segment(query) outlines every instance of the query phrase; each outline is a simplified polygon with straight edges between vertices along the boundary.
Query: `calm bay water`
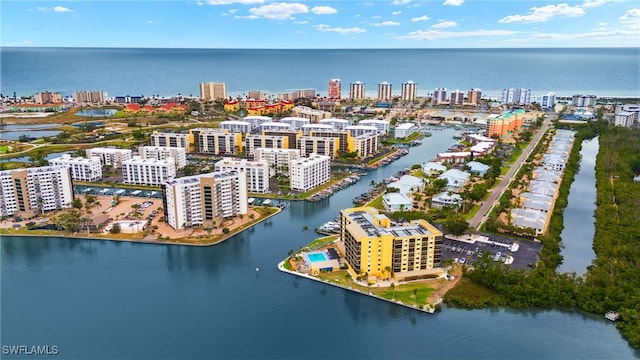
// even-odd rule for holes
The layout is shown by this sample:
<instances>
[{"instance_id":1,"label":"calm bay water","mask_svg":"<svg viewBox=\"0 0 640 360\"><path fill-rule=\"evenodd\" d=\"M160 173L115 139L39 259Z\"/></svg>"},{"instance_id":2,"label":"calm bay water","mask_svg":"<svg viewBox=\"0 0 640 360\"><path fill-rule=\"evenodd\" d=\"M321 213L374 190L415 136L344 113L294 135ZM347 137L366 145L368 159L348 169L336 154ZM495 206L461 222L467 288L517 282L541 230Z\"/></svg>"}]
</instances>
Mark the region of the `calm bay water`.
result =
<instances>
[{"instance_id":1,"label":"calm bay water","mask_svg":"<svg viewBox=\"0 0 640 360\"><path fill-rule=\"evenodd\" d=\"M219 245L211 247L193 247L139 244L59 238L29 238L3 237L1 241L2 267L1 281L2 308L1 339L3 345L58 345L61 359L159 358L211 358L372 359L376 358L499 359L631 359L639 356L603 316L561 311L496 309L474 310L445 309L441 314L429 315L280 272L275 266L290 250L300 248L318 235L301 229L306 226L312 229L335 217L340 209L350 206L352 198L367 190L370 180L379 181L409 166L426 161L452 144L455 130L436 131L408 155L386 167L372 171L356 184L318 203L292 202L283 212Z\"/></svg>"},{"instance_id":2,"label":"calm bay water","mask_svg":"<svg viewBox=\"0 0 640 360\"><path fill-rule=\"evenodd\" d=\"M402 82L412 80L418 83L418 95L424 96L433 92L434 88L445 87L451 91L457 89L482 88L483 94L495 97L500 95L503 88L522 87L531 89L534 98L553 91L562 96L570 96L577 93L604 96L640 97L640 48L574 49L442 49L346 50L248 50L228 49L42 48L5 48L1 50L1 88L3 94L26 96L45 90L59 92L68 96L79 90L103 90L110 96L125 95L198 95L200 82L225 82L229 96L239 95L251 90L266 91L273 95L291 89L312 88L326 97L329 78L341 78L343 96L348 96L349 82L365 81L367 95L372 96L376 94L378 82L386 81L393 84L393 94L399 94Z\"/></svg>"},{"instance_id":3,"label":"calm bay water","mask_svg":"<svg viewBox=\"0 0 640 360\"><path fill-rule=\"evenodd\" d=\"M580 167L570 188L568 203L564 213L564 228L561 234L562 242L564 246L562 253L564 259L558 271L563 272L575 272L580 275L584 274L595 257L593 249L593 240L595 232L595 223L594 212L596 208L595 165L599 148L598 137L590 140L586 140L582 143Z\"/></svg>"}]
</instances>

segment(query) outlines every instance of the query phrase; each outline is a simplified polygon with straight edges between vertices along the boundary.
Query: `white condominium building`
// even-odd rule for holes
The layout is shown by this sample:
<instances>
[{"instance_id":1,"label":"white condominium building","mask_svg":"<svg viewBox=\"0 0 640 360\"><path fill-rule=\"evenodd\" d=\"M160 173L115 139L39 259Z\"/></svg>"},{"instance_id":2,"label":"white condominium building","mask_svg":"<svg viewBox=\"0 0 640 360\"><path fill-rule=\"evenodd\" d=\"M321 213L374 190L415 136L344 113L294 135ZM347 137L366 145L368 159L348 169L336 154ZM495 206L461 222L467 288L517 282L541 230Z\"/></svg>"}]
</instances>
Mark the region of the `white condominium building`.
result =
<instances>
[{"instance_id":1,"label":"white condominium building","mask_svg":"<svg viewBox=\"0 0 640 360\"><path fill-rule=\"evenodd\" d=\"M69 168L71 171L72 180L85 181L99 181L102 177L102 167L99 158L95 157L91 158L73 157L69 154L63 154L61 157L55 158L49 161L50 165L57 166L63 166Z\"/></svg>"},{"instance_id":2,"label":"white condominium building","mask_svg":"<svg viewBox=\"0 0 640 360\"><path fill-rule=\"evenodd\" d=\"M596 95L584 95L576 94L572 96L572 105L578 107L586 107L595 106L597 98Z\"/></svg>"},{"instance_id":3,"label":"white condominium building","mask_svg":"<svg viewBox=\"0 0 640 360\"><path fill-rule=\"evenodd\" d=\"M188 153L190 150L190 144L192 141L190 134L174 133L162 133L154 132L151 136L151 145L154 146L175 147L179 147L184 148Z\"/></svg>"},{"instance_id":4,"label":"white condominium building","mask_svg":"<svg viewBox=\"0 0 640 360\"><path fill-rule=\"evenodd\" d=\"M464 92L463 92L459 90L454 90L456 91L451 92L450 99L450 104L453 105L463 105L464 101Z\"/></svg>"},{"instance_id":5,"label":"white condominium building","mask_svg":"<svg viewBox=\"0 0 640 360\"><path fill-rule=\"evenodd\" d=\"M304 192L321 185L329 181L331 176L330 157L316 154L312 154L307 158L303 158L296 160L291 163L290 176L290 187L292 190Z\"/></svg>"},{"instance_id":6,"label":"white condominium building","mask_svg":"<svg viewBox=\"0 0 640 360\"><path fill-rule=\"evenodd\" d=\"M303 126L311 124L311 120L307 118L303 117L285 117L281 119L280 120L281 123L289 124L290 125L290 129L297 130L301 129Z\"/></svg>"},{"instance_id":7,"label":"white condominium building","mask_svg":"<svg viewBox=\"0 0 640 360\"><path fill-rule=\"evenodd\" d=\"M360 81L356 81L356 82L350 84L350 91L349 95L351 100L361 100L365 98L365 83L364 83Z\"/></svg>"},{"instance_id":8,"label":"white condominium building","mask_svg":"<svg viewBox=\"0 0 640 360\"><path fill-rule=\"evenodd\" d=\"M311 132L318 131L330 131L335 129L329 124L313 123L315 124L308 124L301 126L302 134L306 136L310 135Z\"/></svg>"},{"instance_id":9,"label":"white condominium building","mask_svg":"<svg viewBox=\"0 0 640 360\"><path fill-rule=\"evenodd\" d=\"M272 117L255 115L254 116L250 116L244 117L242 121L244 122L248 122L251 126L251 130L259 128L262 123L274 122L273 121Z\"/></svg>"},{"instance_id":10,"label":"white condominium building","mask_svg":"<svg viewBox=\"0 0 640 360\"><path fill-rule=\"evenodd\" d=\"M138 155L143 159L152 159L161 160L167 158L173 158L175 162L176 169L180 169L187 165L186 155L186 151L184 148L176 147L147 146L139 146L138 149Z\"/></svg>"},{"instance_id":11,"label":"white condominium building","mask_svg":"<svg viewBox=\"0 0 640 360\"><path fill-rule=\"evenodd\" d=\"M221 219L248 214L248 203L246 181L245 175L234 172L215 172L170 180L162 184L163 192L163 205L166 222L175 229L204 225L213 225L213 221L219 222Z\"/></svg>"},{"instance_id":12,"label":"white condominium building","mask_svg":"<svg viewBox=\"0 0 640 360\"><path fill-rule=\"evenodd\" d=\"M379 134L384 134L384 135L388 134L390 126L390 122L385 120L371 119L365 119L367 120L362 120L358 122L358 125L369 126L371 126L376 127Z\"/></svg>"},{"instance_id":13,"label":"white condominium building","mask_svg":"<svg viewBox=\"0 0 640 360\"><path fill-rule=\"evenodd\" d=\"M553 110L556 104L556 95L554 92L550 92L545 95L542 96L541 103L541 108L544 109L549 109Z\"/></svg>"},{"instance_id":14,"label":"white condominium building","mask_svg":"<svg viewBox=\"0 0 640 360\"><path fill-rule=\"evenodd\" d=\"M175 160L172 158L166 158L161 160L153 159L144 159L138 156L134 156L132 159L124 161L122 165L123 173L123 182L126 184L132 184L154 186L159 186L166 181L172 179L176 176L176 171Z\"/></svg>"},{"instance_id":15,"label":"white condominium building","mask_svg":"<svg viewBox=\"0 0 640 360\"><path fill-rule=\"evenodd\" d=\"M345 126L345 130L349 132L352 137L353 137L368 133L372 133L377 134L378 132L378 127L374 126L366 125L351 125L346 127Z\"/></svg>"},{"instance_id":16,"label":"white condominium building","mask_svg":"<svg viewBox=\"0 0 640 360\"><path fill-rule=\"evenodd\" d=\"M253 193L265 193L269 192L269 164L265 161L250 161L246 159L223 158L223 159L215 163L215 168L213 169L217 172L224 171L222 172L235 171L242 175L245 174L247 179L247 191Z\"/></svg>"},{"instance_id":17,"label":"white condominium building","mask_svg":"<svg viewBox=\"0 0 640 360\"><path fill-rule=\"evenodd\" d=\"M379 135L375 133L366 133L353 138L354 146L355 150L360 158L365 158L374 154L378 151L379 147Z\"/></svg>"},{"instance_id":18,"label":"white condominium building","mask_svg":"<svg viewBox=\"0 0 640 360\"><path fill-rule=\"evenodd\" d=\"M440 103L445 103L447 100L447 88L436 88L434 91L432 101L437 104Z\"/></svg>"},{"instance_id":19,"label":"white condominium building","mask_svg":"<svg viewBox=\"0 0 640 360\"><path fill-rule=\"evenodd\" d=\"M510 88L508 89L503 89L501 101L501 104L509 104L526 105L530 105L531 90L523 88Z\"/></svg>"},{"instance_id":20,"label":"white condominium building","mask_svg":"<svg viewBox=\"0 0 640 360\"><path fill-rule=\"evenodd\" d=\"M255 148L253 152L255 162L256 161L266 161L270 171L270 176L283 173L288 175L290 167L292 161L299 159L301 156L300 150L296 149L286 149L282 148L278 149L270 148Z\"/></svg>"},{"instance_id":21,"label":"white condominium building","mask_svg":"<svg viewBox=\"0 0 640 360\"><path fill-rule=\"evenodd\" d=\"M219 83L209 82L207 83L200 83L200 98L203 100L213 100L222 99L226 98L226 83Z\"/></svg>"},{"instance_id":22,"label":"white condominium building","mask_svg":"<svg viewBox=\"0 0 640 360\"><path fill-rule=\"evenodd\" d=\"M20 213L25 218L31 218L43 211L55 210L70 207L74 197L70 170L63 166L46 166L40 167L0 171L0 216L8 216Z\"/></svg>"},{"instance_id":23,"label":"white condominium building","mask_svg":"<svg viewBox=\"0 0 640 360\"><path fill-rule=\"evenodd\" d=\"M405 138L411 135L415 132L418 131L418 127L413 123L401 123L396 125L395 130L395 137L401 139Z\"/></svg>"},{"instance_id":24,"label":"white condominium building","mask_svg":"<svg viewBox=\"0 0 640 360\"><path fill-rule=\"evenodd\" d=\"M329 125L338 130L343 129L350 124L349 120L344 119L330 118L326 118L328 119L323 119L319 121L318 120L318 124L325 125Z\"/></svg>"},{"instance_id":25,"label":"white condominium building","mask_svg":"<svg viewBox=\"0 0 640 360\"><path fill-rule=\"evenodd\" d=\"M230 120L228 121L223 121L219 123L219 128L222 130L227 130L231 133L241 133L243 134L251 132L252 126L250 122L242 121Z\"/></svg>"},{"instance_id":26,"label":"white condominium building","mask_svg":"<svg viewBox=\"0 0 640 360\"><path fill-rule=\"evenodd\" d=\"M85 151L87 158L97 157L102 165L108 166L112 166L114 168L122 168L122 161L128 160L132 158L132 150L128 149L106 148L92 148Z\"/></svg>"},{"instance_id":27,"label":"white condominium building","mask_svg":"<svg viewBox=\"0 0 640 360\"><path fill-rule=\"evenodd\" d=\"M391 100L392 96L392 86L389 82L384 81L378 84L378 92L377 99L381 101L386 101Z\"/></svg>"},{"instance_id":28,"label":"white condominium building","mask_svg":"<svg viewBox=\"0 0 640 360\"><path fill-rule=\"evenodd\" d=\"M402 84L401 95L401 99L404 101L415 101L417 96L417 85L415 82L411 81L407 81Z\"/></svg>"}]
</instances>

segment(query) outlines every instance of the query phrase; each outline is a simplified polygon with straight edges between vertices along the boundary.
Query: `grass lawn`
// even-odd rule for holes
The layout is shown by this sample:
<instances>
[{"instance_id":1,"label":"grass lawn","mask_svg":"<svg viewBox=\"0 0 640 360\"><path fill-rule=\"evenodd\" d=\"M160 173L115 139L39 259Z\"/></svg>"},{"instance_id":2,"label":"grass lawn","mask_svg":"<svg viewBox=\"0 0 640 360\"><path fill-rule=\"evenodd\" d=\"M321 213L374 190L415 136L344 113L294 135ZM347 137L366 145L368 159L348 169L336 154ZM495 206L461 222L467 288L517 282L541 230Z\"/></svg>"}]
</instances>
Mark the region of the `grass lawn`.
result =
<instances>
[{"instance_id":1,"label":"grass lawn","mask_svg":"<svg viewBox=\"0 0 640 360\"><path fill-rule=\"evenodd\" d=\"M526 147L526 144L520 145L519 144L514 147L514 148L510 158L508 162L506 163L509 165L513 164L519 157L522 153L524 147Z\"/></svg>"},{"instance_id":2,"label":"grass lawn","mask_svg":"<svg viewBox=\"0 0 640 360\"><path fill-rule=\"evenodd\" d=\"M9 146L5 145L6 146L0 146L0 153L6 153L8 150Z\"/></svg>"},{"instance_id":3,"label":"grass lawn","mask_svg":"<svg viewBox=\"0 0 640 360\"><path fill-rule=\"evenodd\" d=\"M422 308L427 304L427 298L436 290L427 282L414 282L407 284L396 285L394 289L390 287L383 288L362 286L355 283L345 270L335 272L327 273L321 273L318 278L341 286L359 290L364 293L370 293L385 299L399 301L407 305L416 305Z\"/></svg>"},{"instance_id":4,"label":"grass lawn","mask_svg":"<svg viewBox=\"0 0 640 360\"><path fill-rule=\"evenodd\" d=\"M480 205L475 204L472 208L464 217L468 220L472 218L477 212L480 208Z\"/></svg>"},{"instance_id":5,"label":"grass lawn","mask_svg":"<svg viewBox=\"0 0 640 360\"><path fill-rule=\"evenodd\" d=\"M374 207L380 210L385 210L382 200L383 193L368 203L364 205L365 207L370 206L370 207Z\"/></svg>"}]
</instances>

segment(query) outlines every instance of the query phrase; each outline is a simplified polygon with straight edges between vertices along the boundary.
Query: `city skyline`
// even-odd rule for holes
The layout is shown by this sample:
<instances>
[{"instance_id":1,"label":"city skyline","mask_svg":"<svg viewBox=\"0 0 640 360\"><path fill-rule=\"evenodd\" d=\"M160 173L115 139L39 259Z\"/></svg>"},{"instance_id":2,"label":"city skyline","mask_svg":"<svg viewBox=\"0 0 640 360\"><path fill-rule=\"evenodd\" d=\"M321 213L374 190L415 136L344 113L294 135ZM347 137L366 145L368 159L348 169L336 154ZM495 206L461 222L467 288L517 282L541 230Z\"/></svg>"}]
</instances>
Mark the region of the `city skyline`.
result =
<instances>
[{"instance_id":1,"label":"city skyline","mask_svg":"<svg viewBox=\"0 0 640 360\"><path fill-rule=\"evenodd\" d=\"M623 0L591 0L564 2L542 1L509 1L497 2L462 0L419 1L411 0L365 1L294 1L234 0L156 1L7 1L3 2L0 46L68 47L220 48L477 48L564 47L638 47L640 42L640 6L635 2ZM42 27L57 31L41 32Z\"/></svg>"}]
</instances>

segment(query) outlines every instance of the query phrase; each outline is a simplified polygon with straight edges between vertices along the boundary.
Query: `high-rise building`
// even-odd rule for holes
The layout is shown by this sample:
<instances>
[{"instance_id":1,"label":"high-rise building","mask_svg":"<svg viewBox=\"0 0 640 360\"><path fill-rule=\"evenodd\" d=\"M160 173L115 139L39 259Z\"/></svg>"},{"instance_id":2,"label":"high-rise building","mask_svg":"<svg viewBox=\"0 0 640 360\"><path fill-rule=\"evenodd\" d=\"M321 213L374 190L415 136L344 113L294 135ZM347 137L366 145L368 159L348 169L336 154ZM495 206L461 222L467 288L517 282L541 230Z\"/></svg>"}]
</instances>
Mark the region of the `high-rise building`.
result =
<instances>
[{"instance_id":1,"label":"high-rise building","mask_svg":"<svg viewBox=\"0 0 640 360\"><path fill-rule=\"evenodd\" d=\"M556 101L556 95L554 92L550 92L547 94L542 96L541 103L541 108L544 109L552 109L555 107Z\"/></svg>"},{"instance_id":2,"label":"high-rise building","mask_svg":"<svg viewBox=\"0 0 640 360\"><path fill-rule=\"evenodd\" d=\"M175 178L176 172L175 160L172 158L166 158L161 160L151 159L144 159L138 156L135 156L128 160L122 162L123 177L123 182L126 184L130 184L154 186L159 186L166 181Z\"/></svg>"},{"instance_id":3,"label":"high-rise building","mask_svg":"<svg viewBox=\"0 0 640 360\"><path fill-rule=\"evenodd\" d=\"M464 101L464 92L463 92L459 90L454 90L456 91L451 92L450 99L450 104L453 105L463 105Z\"/></svg>"},{"instance_id":4,"label":"high-rise building","mask_svg":"<svg viewBox=\"0 0 640 360\"><path fill-rule=\"evenodd\" d=\"M387 101L392 99L392 86L389 82L384 81L378 84L378 92L377 99L381 101Z\"/></svg>"},{"instance_id":5,"label":"high-rise building","mask_svg":"<svg viewBox=\"0 0 640 360\"><path fill-rule=\"evenodd\" d=\"M328 91L328 97L331 99L340 99L341 97L341 80L339 79L331 79L329 80Z\"/></svg>"},{"instance_id":6,"label":"high-rise building","mask_svg":"<svg viewBox=\"0 0 640 360\"><path fill-rule=\"evenodd\" d=\"M92 158L97 157L100 161L101 165L106 166L111 166L114 168L122 168L122 161L128 160L132 158L132 150L128 149L106 148L93 148L84 150L87 158Z\"/></svg>"},{"instance_id":7,"label":"high-rise building","mask_svg":"<svg viewBox=\"0 0 640 360\"><path fill-rule=\"evenodd\" d=\"M501 100L501 104L506 105L506 104L525 105L530 105L531 90L523 88L510 88L508 89L503 89Z\"/></svg>"},{"instance_id":8,"label":"high-rise building","mask_svg":"<svg viewBox=\"0 0 640 360\"><path fill-rule=\"evenodd\" d=\"M56 93L51 93L47 91L43 92L37 93L35 93L34 98L36 104L51 104L62 103L63 101L62 94L58 92Z\"/></svg>"},{"instance_id":9,"label":"high-rise building","mask_svg":"<svg viewBox=\"0 0 640 360\"><path fill-rule=\"evenodd\" d=\"M209 82L207 83L200 83L200 98L203 100L213 100L222 99L226 98L226 83L219 83Z\"/></svg>"},{"instance_id":10,"label":"high-rise building","mask_svg":"<svg viewBox=\"0 0 640 360\"><path fill-rule=\"evenodd\" d=\"M495 136L502 137L510 133L513 133L520 130L524 123L524 109L518 109L504 113L497 117L488 119L487 122L486 136L491 137Z\"/></svg>"},{"instance_id":11,"label":"high-rise building","mask_svg":"<svg viewBox=\"0 0 640 360\"><path fill-rule=\"evenodd\" d=\"M378 152L379 146L379 135L376 133L365 133L360 135L353 137L353 141L355 150L359 158L365 158L373 155Z\"/></svg>"},{"instance_id":12,"label":"high-rise building","mask_svg":"<svg viewBox=\"0 0 640 360\"><path fill-rule=\"evenodd\" d=\"M350 93L349 95L351 100L361 100L365 98L365 83L364 83L360 81L356 81L356 82L350 84Z\"/></svg>"},{"instance_id":13,"label":"high-rise building","mask_svg":"<svg viewBox=\"0 0 640 360\"><path fill-rule=\"evenodd\" d=\"M417 96L417 84L412 81L408 81L402 84L401 95L401 99L404 101L415 101Z\"/></svg>"},{"instance_id":14,"label":"high-rise building","mask_svg":"<svg viewBox=\"0 0 640 360\"><path fill-rule=\"evenodd\" d=\"M265 161L252 161L245 159L224 158L216 163L214 170L217 172L226 172L233 171L246 175L247 181L247 191L253 193L265 193L269 192L269 164Z\"/></svg>"},{"instance_id":15,"label":"high-rise building","mask_svg":"<svg viewBox=\"0 0 640 360\"><path fill-rule=\"evenodd\" d=\"M102 104L106 102L107 98L107 94L102 91L79 91L74 94L74 101L79 104L84 103Z\"/></svg>"},{"instance_id":16,"label":"high-rise building","mask_svg":"<svg viewBox=\"0 0 640 360\"><path fill-rule=\"evenodd\" d=\"M0 216L9 216L18 213L24 218L31 218L41 212L66 208L70 207L74 197L71 174L69 168L64 166L47 166L30 168L0 171Z\"/></svg>"},{"instance_id":17,"label":"high-rise building","mask_svg":"<svg viewBox=\"0 0 640 360\"><path fill-rule=\"evenodd\" d=\"M173 158L175 163L176 169L180 169L186 166L187 162L186 157L186 149L179 147L172 147L150 146L139 146L138 149L138 155L143 159L152 159L161 160L167 158Z\"/></svg>"},{"instance_id":18,"label":"high-rise building","mask_svg":"<svg viewBox=\"0 0 640 360\"><path fill-rule=\"evenodd\" d=\"M597 97L594 95L573 95L572 98L572 105L578 107L588 107L595 106L596 101Z\"/></svg>"},{"instance_id":19,"label":"high-rise building","mask_svg":"<svg viewBox=\"0 0 640 360\"><path fill-rule=\"evenodd\" d=\"M424 278L443 275L443 270L441 266L441 251L443 240L443 233L423 219L410 221L399 225L394 224L388 217L380 213L374 207L344 208L340 214L341 236L345 249L345 258L349 273L356 278L365 274L382 279L393 277L397 280Z\"/></svg>"},{"instance_id":20,"label":"high-rise building","mask_svg":"<svg viewBox=\"0 0 640 360\"><path fill-rule=\"evenodd\" d=\"M49 164L53 166L62 166L70 169L71 175L73 180L84 181L99 181L102 177L102 169L100 160L96 157L89 158L77 157L73 157L69 154L64 154L61 156L50 160Z\"/></svg>"},{"instance_id":21,"label":"high-rise building","mask_svg":"<svg viewBox=\"0 0 640 360\"><path fill-rule=\"evenodd\" d=\"M435 88L434 91L433 98L433 102L436 104L441 103L445 103L447 100L447 88Z\"/></svg>"},{"instance_id":22,"label":"high-rise building","mask_svg":"<svg viewBox=\"0 0 640 360\"><path fill-rule=\"evenodd\" d=\"M473 88L468 90L468 103L473 105L477 105L480 103L481 97L482 94L481 89L475 88Z\"/></svg>"},{"instance_id":23,"label":"high-rise building","mask_svg":"<svg viewBox=\"0 0 640 360\"><path fill-rule=\"evenodd\" d=\"M255 90L249 90L247 93L247 99L265 100L268 96L269 95L265 92L263 92Z\"/></svg>"},{"instance_id":24,"label":"high-rise building","mask_svg":"<svg viewBox=\"0 0 640 360\"><path fill-rule=\"evenodd\" d=\"M170 180L162 184L164 215L167 223L175 229L181 229L188 227L211 224L215 221L240 215L245 215L248 211L248 204L246 180L246 175L231 171L229 172L216 172L186 177Z\"/></svg>"},{"instance_id":25,"label":"high-rise building","mask_svg":"<svg viewBox=\"0 0 640 360\"><path fill-rule=\"evenodd\" d=\"M331 161L329 156L314 154L310 154L309 158L302 158L292 161L290 171L290 188L295 191L306 192L329 181L331 176L331 168L330 163Z\"/></svg>"}]
</instances>

